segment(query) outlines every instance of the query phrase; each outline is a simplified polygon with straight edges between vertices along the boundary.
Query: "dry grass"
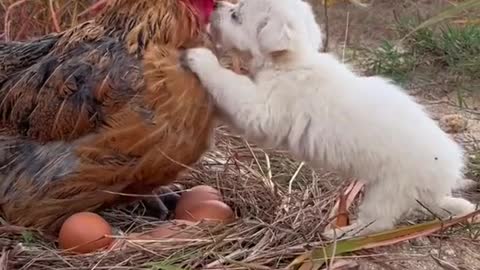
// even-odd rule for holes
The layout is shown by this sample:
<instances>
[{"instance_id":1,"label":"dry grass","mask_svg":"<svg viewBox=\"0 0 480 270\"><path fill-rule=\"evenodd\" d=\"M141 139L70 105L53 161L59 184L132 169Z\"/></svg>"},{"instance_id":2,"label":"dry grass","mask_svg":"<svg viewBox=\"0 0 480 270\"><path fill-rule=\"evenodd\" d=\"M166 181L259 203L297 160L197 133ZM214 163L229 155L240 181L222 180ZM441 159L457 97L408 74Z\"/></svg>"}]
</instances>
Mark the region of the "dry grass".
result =
<instances>
[{"instance_id":1,"label":"dry grass","mask_svg":"<svg viewBox=\"0 0 480 270\"><path fill-rule=\"evenodd\" d=\"M78 1L72 0L0 0L0 8L2 9L0 15L0 37L5 40L23 40L27 38L42 35L49 32L58 31L76 25L80 21L87 19L87 16L80 14L94 1L90 0L80 0Z\"/></svg>"},{"instance_id":2,"label":"dry grass","mask_svg":"<svg viewBox=\"0 0 480 270\"><path fill-rule=\"evenodd\" d=\"M300 165L279 153L267 153L257 148L250 146L238 138L219 130L217 149L208 153L201 163L194 168L192 173L180 181L187 187L206 183L219 189L223 194L226 202L233 207L238 216L243 218L230 226L215 227L199 224L200 231L192 239L136 240L121 236L133 232L140 232L152 227L161 222L142 215L142 205L130 212L124 209L113 209L102 213L112 225L121 230L118 237L123 248L86 256L71 256L60 252L49 237L29 232L25 229L14 227L0 227L0 243L5 246L3 262L5 269L136 269L143 267L150 269L165 269L161 266L174 265L189 269L279 269L286 266L298 255L302 254L312 245L318 246L322 244L318 234L328 222L326 218L335 201L339 186L332 186L330 181L317 181L321 178L335 179L332 175L316 173L304 167L292 178ZM291 182L292 189L288 190Z\"/></svg>"},{"instance_id":3,"label":"dry grass","mask_svg":"<svg viewBox=\"0 0 480 270\"><path fill-rule=\"evenodd\" d=\"M199 235L182 241L168 240L137 241L124 238L131 232L143 231L160 223L154 219L144 216L141 204L133 212L122 209L113 209L102 213L119 232L116 237L121 238L123 248L85 256L75 256L61 253L56 247L55 238L22 228L5 225L0 227L0 269L164 269L163 265L174 265L187 268L218 269L267 269L284 267L311 245L319 245L320 238L318 234L327 223L325 219L334 202L339 186L334 186L328 181L317 183L320 178L333 178L330 174L320 175L305 167L298 171L300 164L289 159L281 153L268 153L247 144L242 140L219 130L217 150L211 151L183 182L186 187L206 183L219 189L241 219L236 223L226 227L214 228L199 225L202 231ZM78 17L92 1L61 0L57 1L23 0L0 0L0 6L5 12L0 14L0 37L5 40L21 40L70 27L87 18L87 16Z\"/></svg>"}]
</instances>

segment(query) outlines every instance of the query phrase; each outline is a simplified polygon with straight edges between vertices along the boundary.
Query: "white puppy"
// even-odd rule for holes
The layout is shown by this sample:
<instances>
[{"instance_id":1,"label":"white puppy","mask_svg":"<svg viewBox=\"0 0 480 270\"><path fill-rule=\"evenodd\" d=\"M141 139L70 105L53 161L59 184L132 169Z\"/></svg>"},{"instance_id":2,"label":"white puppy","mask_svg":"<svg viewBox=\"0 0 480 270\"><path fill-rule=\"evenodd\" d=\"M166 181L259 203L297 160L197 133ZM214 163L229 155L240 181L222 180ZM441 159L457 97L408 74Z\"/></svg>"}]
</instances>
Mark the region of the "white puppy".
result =
<instances>
[{"instance_id":1,"label":"white puppy","mask_svg":"<svg viewBox=\"0 0 480 270\"><path fill-rule=\"evenodd\" d=\"M341 229L349 235L357 233L365 234L393 228L396 222L411 209L420 209L422 204L440 216L464 214L475 210L474 205L465 199L452 197L451 193L458 179L462 179L463 159L462 150L427 114L424 109L401 89L381 77L360 77L331 55L318 52L322 40L320 29L315 20L311 7L301 0L242 0L237 4L219 3L213 15L211 28L220 41L221 45L250 52L256 61L253 79L239 75L221 67L213 53L203 48L189 49L184 59L185 63L199 78L233 126L248 138L264 145L288 149L296 158L308 161L312 165L342 172L367 182L365 197L360 207L357 220L350 226ZM326 235L331 237L334 232L330 231Z\"/></svg>"}]
</instances>

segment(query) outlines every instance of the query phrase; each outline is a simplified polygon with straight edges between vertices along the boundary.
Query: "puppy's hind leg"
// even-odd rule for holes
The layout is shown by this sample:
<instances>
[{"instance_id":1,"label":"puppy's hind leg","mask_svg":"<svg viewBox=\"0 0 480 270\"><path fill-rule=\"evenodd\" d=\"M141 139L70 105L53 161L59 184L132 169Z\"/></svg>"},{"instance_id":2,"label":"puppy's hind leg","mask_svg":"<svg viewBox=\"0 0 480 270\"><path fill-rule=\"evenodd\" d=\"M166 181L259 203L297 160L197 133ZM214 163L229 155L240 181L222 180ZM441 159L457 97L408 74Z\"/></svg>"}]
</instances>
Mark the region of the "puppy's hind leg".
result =
<instances>
[{"instance_id":1,"label":"puppy's hind leg","mask_svg":"<svg viewBox=\"0 0 480 270\"><path fill-rule=\"evenodd\" d=\"M441 197L437 203L436 208L434 205L435 214L438 214L440 217L445 218L451 216L459 216L467 214L476 210L476 206L467 200L466 199L450 196Z\"/></svg>"},{"instance_id":2,"label":"puppy's hind leg","mask_svg":"<svg viewBox=\"0 0 480 270\"><path fill-rule=\"evenodd\" d=\"M375 233L394 228L396 222L399 217L409 209L409 196L405 193L400 193L395 188L391 186L391 182L387 181L381 181L370 184L366 187L366 191L364 199L359 208L358 218L352 225L342 228L335 229L335 232L332 230L324 232L322 236L332 239L334 235L338 238L343 236L347 237L365 235Z\"/></svg>"}]
</instances>

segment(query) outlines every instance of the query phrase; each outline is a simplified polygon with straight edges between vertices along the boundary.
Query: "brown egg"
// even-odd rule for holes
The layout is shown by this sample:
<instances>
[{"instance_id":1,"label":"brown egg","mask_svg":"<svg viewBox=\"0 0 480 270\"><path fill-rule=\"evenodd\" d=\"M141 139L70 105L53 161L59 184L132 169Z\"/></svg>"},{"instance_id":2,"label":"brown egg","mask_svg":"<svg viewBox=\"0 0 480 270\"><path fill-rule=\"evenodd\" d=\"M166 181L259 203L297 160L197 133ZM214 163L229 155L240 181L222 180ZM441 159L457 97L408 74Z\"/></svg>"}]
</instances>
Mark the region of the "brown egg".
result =
<instances>
[{"instance_id":1,"label":"brown egg","mask_svg":"<svg viewBox=\"0 0 480 270\"><path fill-rule=\"evenodd\" d=\"M190 206L187 211L182 212L178 211L176 213L176 218L185 220L194 221L210 221L224 223L232 222L234 218L234 214L232 210L229 206L222 202L217 200L207 200L198 202Z\"/></svg>"},{"instance_id":2,"label":"brown egg","mask_svg":"<svg viewBox=\"0 0 480 270\"><path fill-rule=\"evenodd\" d=\"M89 253L109 246L113 241L113 239L108 237L103 237L106 235L112 235L112 227L102 217L94 213L88 212L80 212L69 217L63 224L60 230L59 237L59 247L77 253Z\"/></svg>"},{"instance_id":3,"label":"brown egg","mask_svg":"<svg viewBox=\"0 0 480 270\"><path fill-rule=\"evenodd\" d=\"M195 207L199 202L203 201L212 200L216 200L221 201L221 195L219 191L212 187L204 185L200 185L194 187L188 191L184 192L178 201L175 211L175 215L184 213L190 209L191 207Z\"/></svg>"}]
</instances>

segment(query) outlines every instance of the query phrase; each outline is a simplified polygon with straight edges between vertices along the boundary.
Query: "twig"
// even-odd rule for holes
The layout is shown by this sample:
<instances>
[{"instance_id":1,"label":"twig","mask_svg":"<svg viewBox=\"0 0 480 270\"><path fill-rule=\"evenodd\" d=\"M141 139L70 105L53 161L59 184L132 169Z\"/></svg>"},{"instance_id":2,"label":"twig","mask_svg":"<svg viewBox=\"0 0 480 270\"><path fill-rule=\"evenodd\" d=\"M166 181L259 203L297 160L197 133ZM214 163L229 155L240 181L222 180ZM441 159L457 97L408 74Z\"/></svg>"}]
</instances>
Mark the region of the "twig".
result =
<instances>
[{"instance_id":1,"label":"twig","mask_svg":"<svg viewBox=\"0 0 480 270\"><path fill-rule=\"evenodd\" d=\"M325 26L325 38L323 41L323 47L322 51L325 52L329 51L328 50L329 40L329 26L328 9L328 1L326 0L324 0L324 8Z\"/></svg>"},{"instance_id":2,"label":"twig","mask_svg":"<svg viewBox=\"0 0 480 270\"><path fill-rule=\"evenodd\" d=\"M459 268L452 264L437 257L432 255L431 258L441 267L446 270L459 270Z\"/></svg>"},{"instance_id":3,"label":"twig","mask_svg":"<svg viewBox=\"0 0 480 270\"><path fill-rule=\"evenodd\" d=\"M56 12L53 5L53 0L49 0L49 7L54 27L56 32L61 32L61 28L59 23L58 20Z\"/></svg>"},{"instance_id":4,"label":"twig","mask_svg":"<svg viewBox=\"0 0 480 270\"><path fill-rule=\"evenodd\" d=\"M4 29L5 41L10 41L10 15L13 9L23 4L29 0L20 0L10 5L7 9L5 14L4 23Z\"/></svg>"},{"instance_id":5,"label":"twig","mask_svg":"<svg viewBox=\"0 0 480 270\"><path fill-rule=\"evenodd\" d=\"M349 31L349 27L350 15L349 11L347 11L346 26L345 33L345 37L343 46L342 55L342 62L346 61L345 60L345 53L348 41Z\"/></svg>"},{"instance_id":6,"label":"twig","mask_svg":"<svg viewBox=\"0 0 480 270\"><path fill-rule=\"evenodd\" d=\"M8 259L9 251L8 251L4 249L1 254L0 259L0 270L7 270L8 268Z\"/></svg>"},{"instance_id":7,"label":"twig","mask_svg":"<svg viewBox=\"0 0 480 270\"><path fill-rule=\"evenodd\" d=\"M78 17L82 17L92 13L95 14L102 9L103 9L106 4L107 4L108 0L99 0L101 1L96 1L98 2L92 5L88 8L79 14L78 13Z\"/></svg>"},{"instance_id":8,"label":"twig","mask_svg":"<svg viewBox=\"0 0 480 270\"><path fill-rule=\"evenodd\" d=\"M291 195L292 191L292 187L293 183L298 175L300 171L304 165L306 163L302 162L300 163L302 164L300 164L295 172L289 181L288 190L289 197Z\"/></svg>"},{"instance_id":9,"label":"twig","mask_svg":"<svg viewBox=\"0 0 480 270\"><path fill-rule=\"evenodd\" d=\"M28 23L24 22L23 22L20 28L14 38L14 40L20 40L25 31L29 25ZM25 9L22 9L21 12L22 13L21 16L23 18L28 17L23 15L25 15Z\"/></svg>"},{"instance_id":10,"label":"twig","mask_svg":"<svg viewBox=\"0 0 480 270\"><path fill-rule=\"evenodd\" d=\"M0 226L0 234L5 233L21 234L22 233L29 230L28 228L19 226L10 225L6 225L4 226Z\"/></svg>"}]
</instances>

